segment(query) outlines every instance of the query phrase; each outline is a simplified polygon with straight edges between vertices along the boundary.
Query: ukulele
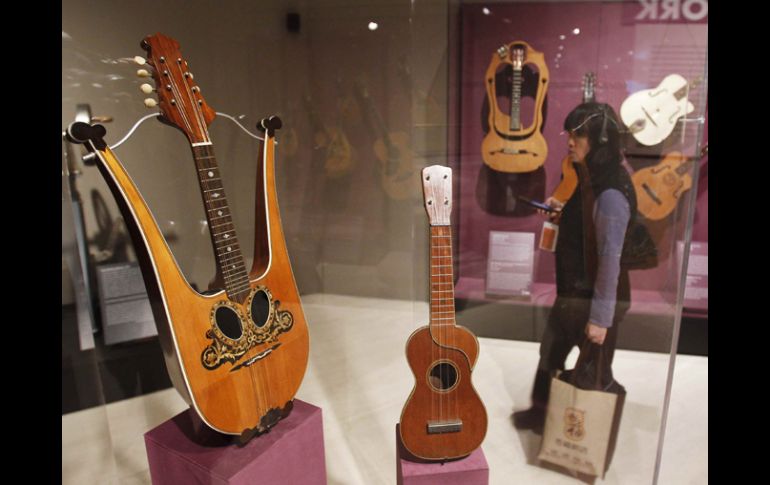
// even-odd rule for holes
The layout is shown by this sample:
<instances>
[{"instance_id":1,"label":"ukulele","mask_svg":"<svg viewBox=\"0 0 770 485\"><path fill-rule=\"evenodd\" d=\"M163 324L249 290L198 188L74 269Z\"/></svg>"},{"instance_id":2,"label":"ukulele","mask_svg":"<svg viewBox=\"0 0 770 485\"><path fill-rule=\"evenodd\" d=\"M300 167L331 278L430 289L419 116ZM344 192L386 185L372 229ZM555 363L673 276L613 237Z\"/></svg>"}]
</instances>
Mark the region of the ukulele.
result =
<instances>
[{"instance_id":1,"label":"ukulele","mask_svg":"<svg viewBox=\"0 0 770 485\"><path fill-rule=\"evenodd\" d=\"M142 45L148 54L147 63L156 82L162 121L178 128L186 135L191 145L216 258L217 270L224 282L225 289L203 296L192 288L183 275L149 208L123 166L103 140L105 132L103 126L74 123L68 130L71 140L85 144L97 157L100 170L113 193L132 232L170 377L177 390L209 427L222 433L240 436L242 442L269 429L290 412L295 394L303 378L308 360L308 330L287 253L277 202L274 165L275 133L282 123L276 116L261 121L260 126L265 134L256 200L257 222L264 221L266 229L257 228L254 263L248 274L207 129L216 115L202 97L175 40L160 34L144 38Z\"/></svg>"},{"instance_id":2,"label":"ukulele","mask_svg":"<svg viewBox=\"0 0 770 485\"><path fill-rule=\"evenodd\" d=\"M569 156L565 156L562 160L561 164L562 172L562 178L552 195L553 198L564 204L569 200L577 186L578 180L577 174ZM595 89L596 77L593 72L587 72L583 77L583 103L595 102Z\"/></svg>"},{"instance_id":3,"label":"ukulele","mask_svg":"<svg viewBox=\"0 0 770 485\"><path fill-rule=\"evenodd\" d=\"M661 162L654 166L636 171L632 176L632 180L637 196L637 204L638 210L645 218L655 221L663 219L671 213L677 205L682 194L692 187L692 178L689 172L692 164L708 154L708 144L701 149L699 157L686 157L680 152L674 151L666 155Z\"/></svg>"},{"instance_id":4,"label":"ukulele","mask_svg":"<svg viewBox=\"0 0 770 485\"><path fill-rule=\"evenodd\" d=\"M663 141L671 134L680 118L694 110L694 105L688 99L689 91L699 83L700 79L689 82L679 74L672 74L665 77L656 88L639 91L629 96L622 104L620 110L620 118L634 138L641 144L647 146L653 146Z\"/></svg>"},{"instance_id":5,"label":"ukulele","mask_svg":"<svg viewBox=\"0 0 770 485\"><path fill-rule=\"evenodd\" d=\"M502 172L530 172L536 170L545 162L547 155L547 145L542 133L544 118L543 107L549 80L549 72L544 60L543 53L532 49L530 45L522 41L515 41L508 45L504 45L494 54L486 72L486 88L489 107L489 130L482 143L482 160L493 169ZM526 128L522 126L520 113L521 109L521 93L523 81L523 65L530 62L538 67L538 82L535 100L535 110L532 124ZM511 100L510 115L505 114L498 108L495 81L497 70L503 64L511 64L513 75L511 90Z\"/></svg>"},{"instance_id":6,"label":"ukulele","mask_svg":"<svg viewBox=\"0 0 770 485\"><path fill-rule=\"evenodd\" d=\"M357 80L355 84L357 97L364 110L369 127L378 137L373 146L374 153L379 162L379 170L382 187L388 196L395 200L405 200L413 196L416 188L415 184L414 170L412 166L413 154L410 147L410 136L404 131L393 132L389 131L383 119L371 98L366 87L361 80Z\"/></svg>"},{"instance_id":7,"label":"ukulele","mask_svg":"<svg viewBox=\"0 0 770 485\"><path fill-rule=\"evenodd\" d=\"M452 170L446 166L435 165L422 169L422 176L425 204L430 226L430 324L418 329L410 336L406 345L407 359L415 377L415 385L402 411L399 429L403 445L415 457L430 460L442 460L458 458L468 455L481 445L487 430L487 413L471 382L471 372L476 363L479 351L478 340L469 330L455 323L450 217L451 205Z\"/></svg>"}]
</instances>

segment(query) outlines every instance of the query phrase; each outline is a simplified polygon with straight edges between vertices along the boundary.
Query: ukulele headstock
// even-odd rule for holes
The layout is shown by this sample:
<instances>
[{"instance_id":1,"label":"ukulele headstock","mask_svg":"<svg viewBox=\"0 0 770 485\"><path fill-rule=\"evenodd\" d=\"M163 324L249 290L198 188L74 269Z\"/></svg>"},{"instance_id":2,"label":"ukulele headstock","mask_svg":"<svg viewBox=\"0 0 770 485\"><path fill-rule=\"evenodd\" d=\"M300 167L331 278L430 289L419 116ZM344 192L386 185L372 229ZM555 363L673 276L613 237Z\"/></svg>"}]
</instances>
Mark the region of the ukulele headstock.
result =
<instances>
[{"instance_id":1,"label":"ukulele headstock","mask_svg":"<svg viewBox=\"0 0 770 485\"><path fill-rule=\"evenodd\" d=\"M451 168L440 165L433 165L423 169L421 173L423 188L425 209L428 215L430 226L446 226L450 225L450 220L452 204L452 172Z\"/></svg>"}]
</instances>

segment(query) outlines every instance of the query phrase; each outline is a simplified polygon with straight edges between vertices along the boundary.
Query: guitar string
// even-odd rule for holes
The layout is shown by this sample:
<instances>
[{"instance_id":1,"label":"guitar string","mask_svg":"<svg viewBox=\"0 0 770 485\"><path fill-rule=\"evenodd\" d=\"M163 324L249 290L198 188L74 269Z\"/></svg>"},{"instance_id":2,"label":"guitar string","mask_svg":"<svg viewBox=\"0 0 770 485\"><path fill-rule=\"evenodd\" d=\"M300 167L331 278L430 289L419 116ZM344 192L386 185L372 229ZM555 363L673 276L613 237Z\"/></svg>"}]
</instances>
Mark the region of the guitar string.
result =
<instances>
[{"instance_id":1,"label":"guitar string","mask_svg":"<svg viewBox=\"0 0 770 485\"><path fill-rule=\"evenodd\" d=\"M452 351L453 356L457 356L455 319L454 304L454 287L452 273L453 275L452 267L451 267L453 259L451 233L451 225L446 225L446 235L445 239L449 240L448 247L448 265L447 278L448 284L452 291L450 299L448 304L451 308L452 327L450 329L453 352ZM456 393L457 389L456 385L450 394L450 404L454 404L454 414L450 417L454 419L458 418L457 406L458 406ZM459 366L454 372L455 384L457 384L457 379L459 379Z\"/></svg>"},{"instance_id":2,"label":"guitar string","mask_svg":"<svg viewBox=\"0 0 770 485\"><path fill-rule=\"evenodd\" d=\"M256 366L249 365L247 371L252 382L252 386L257 388L256 397L257 402L261 404L262 410L258 412L258 416L262 416L268 412L271 399L270 392L271 386L269 378L269 372L267 372L263 363ZM239 256L234 256L246 279L246 283L249 293L251 292L251 283L244 265L243 253ZM209 133L202 113L200 109L196 109L195 112L199 119L199 122L207 140L210 141ZM188 85L187 93L191 102L195 108L203 105L196 102L192 93L192 87L188 84L191 78L185 77L185 81ZM245 326L254 325L253 332L256 328L256 322L254 322L251 306L245 308L245 312L248 318ZM228 212L232 227L234 238L237 242L237 237L235 231L235 225L232 219L232 213L228 208ZM237 292L241 294L243 290ZM260 424L256 422L256 427ZM220 185L223 185L220 179ZM224 188L222 192L224 195Z\"/></svg>"},{"instance_id":3,"label":"guitar string","mask_svg":"<svg viewBox=\"0 0 770 485\"><path fill-rule=\"evenodd\" d=\"M187 88L185 93L188 101L190 103L201 133L205 141L210 143L210 139L205 120L200 110L200 106L195 101L189 81L189 77L185 76L182 67L181 62L177 62L177 66ZM254 374L253 367L249 366L246 370L248 373L252 387L252 391L258 404L260 403L260 397L263 393L259 382ZM216 237L213 237L215 244L215 253L219 256L223 279L227 282L227 286L234 288L234 283L237 279L237 276L228 276L224 269L224 263L220 254ZM222 185L222 193L225 194L223 186L221 182L221 173L214 157L213 149L212 145L204 145L200 151L210 158L206 158L211 161L205 165L215 165L220 174L220 185ZM208 208L214 208L211 197L208 192L204 192L204 198L207 202ZM171 85L179 101L182 102L182 97L176 84L172 82ZM186 111L180 108L185 123L190 126ZM232 221L232 216L228 204L224 202L223 205ZM240 295L243 291L239 291L232 295L228 295L228 300L236 295ZM210 213L207 208L207 219L210 219ZM200 169L198 172L199 180L203 180L200 176ZM242 329L241 338L246 334ZM238 240L233 230L234 240ZM245 311L250 314L249 308ZM203 158L200 163L203 164Z\"/></svg>"},{"instance_id":4,"label":"guitar string","mask_svg":"<svg viewBox=\"0 0 770 485\"><path fill-rule=\"evenodd\" d=\"M429 316L428 337L431 339L430 344L430 361L431 363L435 362L435 352L434 343L432 340L432 334L434 322L434 297L438 297L438 294L434 292L432 281L432 266L435 260L434 253L432 231L433 227L429 225L429 259L430 263L429 272L429 295L430 300L429 311ZM437 402L436 404L435 394L430 387L432 384L432 372L429 367L428 374L428 384L431 391L430 398L431 405L430 410L430 419L433 419L437 412ZM422 176L425 177L424 173Z\"/></svg>"},{"instance_id":5,"label":"guitar string","mask_svg":"<svg viewBox=\"0 0 770 485\"><path fill-rule=\"evenodd\" d=\"M195 132L191 122L188 117L186 110L178 108L177 110L180 115L185 126L191 135ZM168 75L170 81L168 86L171 88L171 91L177 100L182 101L182 95L175 81L173 83L173 77L168 74L168 69L164 72ZM207 220L209 215L209 209L214 207L211 199L205 191L203 195L206 202L206 208ZM223 271L223 279L225 280L226 286L232 286L232 277ZM202 131L205 140L208 141L208 134L204 127ZM193 110L197 119L198 115L196 108L194 109L196 103L193 103ZM182 71L181 66L178 66L183 79L187 79ZM201 124L201 120L198 118L198 122L199 126L205 127L205 122ZM216 237L214 237L215 243L215 253L219 254L216 247ZM171 67L167 62L165 66L171 68ZM192 148L195 155L195 147ZM200 170L197 174L200 175Z\"/></svg>"},{"instance_id":6,"label":"guitar string","mask_svg":"<svg viewBox=\"0 0 770 485\"><path fill-rule=\"evenodd\" d=\"M430 305L430 313L428 335L430 339L431 357L431 366L436 362L436 344L433 340L433 332L435 328L435 313L433 300L435 296L440 301L440 293L435 291L433 283L433 270L432 266L435 260L439 259L435 253L435 241L433 237L433 226L429 225L430 247L429 251L431 268L429 268L429 280L431 300ZM430 417L435 420L440 419L440 404L439 397L433 389L429 387L431 391L431 412ZM433 369L429 369L428 380L429 386L433 386L434 374ZM430 196L426 193L426 198ZM437 264L441 264L439 261Z\"/></svg>"},{"instance_id":7,"label":"guitar string","mask_svg":"<svg viewBox=\"0 0 770 485\"><path fill-rule=\"evenodd\" d=\"M496 70L492 77L493 81L488 89L489 104L492 115L493 122L489 128L490 132L493 130L498 133L503 133L496 129L498 116L497 115L500 111L497 105L497 98L496 91L497 87L496 82L496 77L497 73ZM535 109L534 117L531 132L523 134L528 137L534 134L535 128L539 119L541 110ZM510 140L503 138L504 142L508 143ZM499 63L508 64L505 60ZM510 130L502 130L504 132ZM489 90L491 90L491 95L489 91Z\"/></svg>"}]
</instances>

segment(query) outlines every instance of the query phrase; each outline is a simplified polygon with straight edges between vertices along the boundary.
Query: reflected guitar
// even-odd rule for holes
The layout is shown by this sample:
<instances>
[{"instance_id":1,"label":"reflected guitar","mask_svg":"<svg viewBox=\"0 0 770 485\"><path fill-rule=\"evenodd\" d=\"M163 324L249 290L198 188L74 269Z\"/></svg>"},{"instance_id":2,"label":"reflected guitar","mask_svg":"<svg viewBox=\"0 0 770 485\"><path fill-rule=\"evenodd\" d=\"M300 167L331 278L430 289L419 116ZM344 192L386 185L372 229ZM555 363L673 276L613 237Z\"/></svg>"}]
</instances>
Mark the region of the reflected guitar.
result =
<instances>
[{"instance_id":1,"label":"reflected guitar","mask_svg":"<svg viewBox=\"0 0 770 485\"><path fill-rule=\"evenodd\" d=\"M323 150L324 162L324 174L330 179L336 179L348 174L353 170L355 163L353 156L353 150L344 131L340 127L322 120L310 95L306 94L303 99L306 111L309 115L313 133L313 150Z\"/></svg>"},{"instance_id":2,"label":"reflected guitar","mask_svg":"<svg viewBox=\"0 0 770 485\"><path fill-rule=\"evenodd\" d=\"M639 91L631 95L622 103L619 114L622 121L627 127L634 138L641 144L647 146L653 146L665 140L673 131L679 119L694 110L694 106L688 99L689 91L699 83L700 79L689 82L679 74L672 74L665 77L656 88Z\"/></svg>"},{"instance_id":3,"label":"reflected guitar","mask_svg":"<svg viewBox=\"0 0 770 485\"><path fill-rule=\"evenodd\" d=\"M543 107L549 80L549 72L544 60L543 53L532 49L530 45L522 41L517 41L499 48L493 56L486 72L486 89L489 106L489 130L484 139L481 148L483 161L494 170L512 173L533 171L540 167L546 160L548 148L542 130L544 120ZM522 71L525 63L535 64L538 69L538 84L535 99L535 110L532 125L525 127L521 125L521 97L523 78ZM497 101L495 80L498 69L506 63L512 65L511 107L509 116L500 110Z\"/></svg>"},{"instance_id":4,"label":"reflected guitar","mask_svg":"<svg viewBox=\"0 0 770 485\"><path fill-rule=\"evenodd\" d=\"M469 330L456 324L454 308L454 292L450 218L452 181L450 168L439 165L423 168L422 177L425 203L430 225L430 325L419 328L409 337L406 347L406 356L415 378L415 385L402 411L400 422L400 438L405 448L415 457L428 460L446 460L467 456L482 444L487 428L487 413L471 382L471 374L479 354L478 340Z\"/></svg>"},{"instance_id":5,"label":"reflected guitar","mask_svg":"<svg viewBox=\"0 0 770 485\"><path fill-rule=\"evenodd\" d=\"M412 166L413 162L413 153L410 147L410 137L405 131L390 132L369 94L365 85L360 80L355 83L355 91L359 101L364 109L369 127L377 137L373 147L374 153L379 162L379 170L382 187L388 196L395 200L405 200L413 196L416 188L415 179L415 172Z\"/></svg>"},{"instance_id":6,"label":"reflected guitar","mask_svg":"<svg viewBox=\"0 0 770 485\"><path fill-rule=\"evenodd\" d=\"M565 156L562 160L561 164L562 172L562 178L559 184L554 191L552 197L564 204L567 202L574 192L578 183L578 177L572 162L569 156ZM593 72L587 72L583 77L583 90L582 103L595 102L595 89L596 77Z\"/></svg>"},{"instance_id":7,"label":"reflected guitar","mask_svg":"<svg viewBox=\"0 0 770 485\"><path fill-rule=\"evenodd\" d=\"M647 219L656 221L665 218L674 210L683 194L692 187L692 178L689 172L693 164L708 154L708 145L704 145L698 157L685 157L681 152L675 151L667 154L659 164L635 172L632 176L632 181L636 192L638 211Z\"/></svg>"},{"instance_id":8,"label":"reflected guitar","mask_svg":"<svg viewBox=\"0 0 770 485\"><path fill-rule=\"evenodd\" d=\"M216 113L203 99L176 41L161 34L145 37L142 44L148 55L147 65L155 81L162 121L183 131L191 144L218 271L224 282L224 290L205 295L197 293L184 277L148 206L123 166L103 140L105 130L99 125L75 123L69 127L69 136L96 154L101 172L112 191L132 232L149 294L169 374L177 390L210 428L225 434L238 435L243 442L273 426L291 410L293 399L306 371L309 347L307 327L287 253L277 202L274 165L275 133L282 123L275 117L263 120L260 125L265 134L258 179L256 221L268 225L255 242L255 257L251 270L247 272L208 131Z\"/></svg>"}]
</instances>

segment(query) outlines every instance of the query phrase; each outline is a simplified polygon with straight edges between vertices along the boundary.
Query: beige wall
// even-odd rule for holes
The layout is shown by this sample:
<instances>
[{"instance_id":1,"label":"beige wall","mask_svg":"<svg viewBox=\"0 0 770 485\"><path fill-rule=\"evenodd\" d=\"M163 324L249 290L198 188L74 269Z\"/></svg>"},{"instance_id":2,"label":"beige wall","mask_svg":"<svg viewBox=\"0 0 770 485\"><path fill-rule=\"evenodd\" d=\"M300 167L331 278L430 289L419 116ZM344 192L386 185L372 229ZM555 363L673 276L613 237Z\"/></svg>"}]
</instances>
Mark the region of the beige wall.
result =
<instances>
[{"instance_id":1,"label":"beige wall","mask_svg":"<svg viewBox=\"0 0 770 485\"><path fill-rule=\"evenodd\" d=\"M146 34L161 32L177 39L207 102L216 110L245 117L241 120L251 131L260 118L279 113L284 123L277 155L279 198L295 274L302 293L323 292L402 298L424 298L426 281L426 223L417 175L423 166L446 162L447 3L442 1L377 1L363 6L358 1L135 1L131 2L64 0L62 22L62 127L72 122L76 103L90 103L93 114L112 116L114 121L106 125L108 143L116 143L140 117L151 112L144 107L135 65L119 60L143 54L138 44ZM147 200L187 279L205 289L214 273L214 262L190 150L182 133L153 119L143 124L126 144L115 150ZM216 118L210 129L242 246L250 251L253 232L255 161L259 145L224 118ZM414 196L406 201L392 199L384 190L373 144L382 134L367 128L370 114L355 87L363 86L390 134L405 132L407 166L414 168ZM316 109L325 127L336 127L351 141L353 166L341 181L324 176L325 150L313 148L320 128L312 123L308 108ZM120 212L96 168L86 167L76 183L83 199L88 237L94 239L99 233L90 196L93 189L101 193L113 220ZM301 13L301 33L289 33L285 27L285 14L290 11ZM299 141L294 154L287 139L291 130ZM71 291L63 284L62 303L72 301ZM372 19L381 25L374 33L366 28ZM71 243L63 230L63 252Z\"/></svg>"}]
</instances>

